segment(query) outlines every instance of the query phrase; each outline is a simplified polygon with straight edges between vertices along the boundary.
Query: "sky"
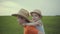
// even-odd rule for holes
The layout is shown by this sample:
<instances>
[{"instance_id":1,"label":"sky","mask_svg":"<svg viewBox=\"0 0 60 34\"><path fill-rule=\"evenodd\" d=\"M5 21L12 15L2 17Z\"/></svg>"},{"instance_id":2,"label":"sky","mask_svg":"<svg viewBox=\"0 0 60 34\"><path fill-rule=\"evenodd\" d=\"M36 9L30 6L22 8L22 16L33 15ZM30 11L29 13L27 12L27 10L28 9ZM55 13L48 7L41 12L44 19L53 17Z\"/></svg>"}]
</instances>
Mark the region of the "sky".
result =
<instances>
[{"instance_id":1,"label":"sky","mask_svg":"<svg viewBox=\"0 0 60 34\"><path fill-rule=\"evenodd\" d=\"M6 15L10 16L12 14L16 13L22 8L23 8L29 11L30 12L34 10L34 9L38 9L41 10L42 15L45 16L51 16L60 15L60 0L0 0L0 16L6 16Z\"/></svg>"}]
</instances>

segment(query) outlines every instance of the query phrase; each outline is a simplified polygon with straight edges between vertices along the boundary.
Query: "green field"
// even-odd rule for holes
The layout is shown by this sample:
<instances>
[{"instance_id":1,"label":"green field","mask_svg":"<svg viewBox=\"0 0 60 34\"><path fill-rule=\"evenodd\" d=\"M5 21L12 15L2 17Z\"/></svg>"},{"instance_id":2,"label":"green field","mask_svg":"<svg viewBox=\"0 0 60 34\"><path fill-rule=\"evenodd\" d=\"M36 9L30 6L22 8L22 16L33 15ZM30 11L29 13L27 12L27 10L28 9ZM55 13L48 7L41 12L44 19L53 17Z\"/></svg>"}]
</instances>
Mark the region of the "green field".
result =
<instances>
[{"instance_id":1,"label":"green field","mask_svg":"<svg viewBox=\"0 0 60 34\"><path fill-rule=\"evenodd\" d=\"M17 19L16 21L16 17L10 16L0 16L0 34L23 34L23 27L19 25L18 24ZM43 16L42 20L44 25L44 27L46 34L60 34L60 16ZM30 19L31 19L31 18L30 17Z\"/></svg>"}]
</instances>

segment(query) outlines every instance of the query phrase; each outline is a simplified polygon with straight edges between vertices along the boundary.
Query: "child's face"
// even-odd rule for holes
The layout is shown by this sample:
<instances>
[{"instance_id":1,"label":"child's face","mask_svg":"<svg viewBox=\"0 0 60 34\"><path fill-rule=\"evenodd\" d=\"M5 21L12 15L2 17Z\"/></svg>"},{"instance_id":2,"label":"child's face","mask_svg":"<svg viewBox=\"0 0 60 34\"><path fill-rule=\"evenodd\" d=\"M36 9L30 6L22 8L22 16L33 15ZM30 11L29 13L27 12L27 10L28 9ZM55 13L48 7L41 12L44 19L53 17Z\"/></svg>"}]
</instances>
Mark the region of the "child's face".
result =
<instances>
[{"instance_id":1,"label":"child's face","mask_svg":"<svg viewBox=\"0 0 60 34\"><path fill-rule=\"evenodd\" d=\"M40 19L39 15L35 13L32 13L32 19L36 21Z\"/></svg>"},{"instance_id":2,"label":"child's face","mask_svg":"<svg viewBox=\"0 0 60 34\"><path fill-rule=\"evenodd\" d=\"M21 17L22 16L17 16L17 21L18 19L19 24L25 23L25 18Z\"/></svg>"}]
</instances>

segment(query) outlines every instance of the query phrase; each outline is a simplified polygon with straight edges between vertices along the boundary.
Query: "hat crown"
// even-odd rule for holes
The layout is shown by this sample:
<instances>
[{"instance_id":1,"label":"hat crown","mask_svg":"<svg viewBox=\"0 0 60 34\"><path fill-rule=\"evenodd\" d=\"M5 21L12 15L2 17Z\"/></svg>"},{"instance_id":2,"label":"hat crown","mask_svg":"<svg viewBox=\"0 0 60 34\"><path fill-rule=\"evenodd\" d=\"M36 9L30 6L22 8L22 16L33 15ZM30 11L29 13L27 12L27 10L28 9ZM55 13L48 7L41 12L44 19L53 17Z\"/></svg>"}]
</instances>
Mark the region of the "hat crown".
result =
<instances>
[{"instance_id":1,"label":"hat crown","mask_svg":"<svg viewBox=\"0 0 60 34\"><path fill-rule=\"evenodd\" d=\"M36 9L31 12L35 12L41 15L41 11L37 9Z\"/></svg>"},{"instance_id":2,"label":"hat crown","mask_svg":"<svg viewBox=\"0 0 60 34\"><path fill-rule=\"evenodd\" d=\"M19 10L18 14L23 15L21 16L29 17L29 12L27 10L23 9L22 9L20 10Z\"/></svg>"}]
</instances>

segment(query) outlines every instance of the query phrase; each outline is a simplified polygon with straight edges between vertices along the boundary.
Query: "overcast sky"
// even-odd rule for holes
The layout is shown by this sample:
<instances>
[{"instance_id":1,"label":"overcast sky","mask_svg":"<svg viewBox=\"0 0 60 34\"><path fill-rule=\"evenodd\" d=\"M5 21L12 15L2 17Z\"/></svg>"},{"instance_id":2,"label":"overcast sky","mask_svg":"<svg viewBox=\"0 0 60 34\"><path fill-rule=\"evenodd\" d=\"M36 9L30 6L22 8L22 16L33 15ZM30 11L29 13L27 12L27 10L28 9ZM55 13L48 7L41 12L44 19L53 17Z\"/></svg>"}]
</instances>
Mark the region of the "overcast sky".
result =
<instances>
[{"instance_id":1,"label":"overcast sky","mask_svg":"<svg viewBox=\"0 0 60 34\"><path fill-rule=\"evenodd\" d=\"M14 13L16 13L22 8L24 8L28 10L29 11L31 11L35 9L40 9L42 13L42 15L60 15L60 0L0 0L0 16L3 15L10 15Z\"/></svg>"}]
</instances>

